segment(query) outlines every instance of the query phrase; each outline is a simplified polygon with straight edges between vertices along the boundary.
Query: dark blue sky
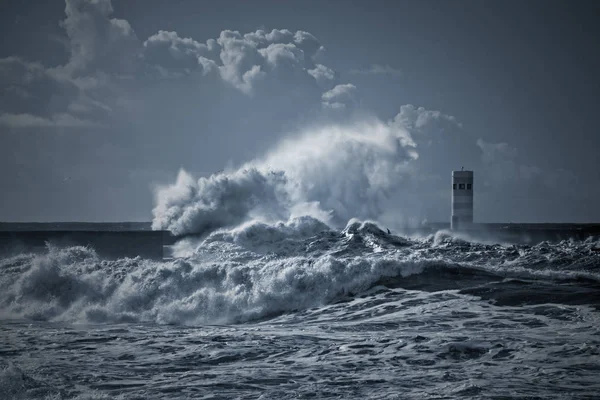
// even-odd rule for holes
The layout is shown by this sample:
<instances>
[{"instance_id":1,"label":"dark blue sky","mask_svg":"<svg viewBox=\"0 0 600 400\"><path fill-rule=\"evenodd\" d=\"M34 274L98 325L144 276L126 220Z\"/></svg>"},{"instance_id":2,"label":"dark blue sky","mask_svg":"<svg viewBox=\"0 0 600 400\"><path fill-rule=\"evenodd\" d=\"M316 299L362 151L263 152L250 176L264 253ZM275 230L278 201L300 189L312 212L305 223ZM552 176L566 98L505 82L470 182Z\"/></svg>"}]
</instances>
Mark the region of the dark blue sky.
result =
<instances>
[{"instance_id":1,"label":"dark blue sky","mask_svg":"<svg viewBox=\"0 0 600 400\"><path fill-rule=\"evenodd\" d=\"M454 119L452 126L437 114L427 113L428 124L405 126L416 139L419 159L413 174L439 177L432 186L416 193L427 205L414 212L427 219L448 219L449 205L443 194L452 168L473 168L477 182L475 219L482 221L599 221L600 170L598 160L600 144L596 119L600 98L599 5L592 1L326 1L277 2L267 1L185 1L131 0L111 2L75 0L65 3L61 1L4 2L0 7L0 57L4 58L0 68L0 153L1 179L0 220L149 220L153 203L153 186L171 181L181 166L199 176L244 163L264 154L281 139L315 124L354 120L367 115L388 124L407 103ZM218 48L185 48L183 37L204 45L228 29L244 34L271 29L308 32L316 39L293 41L294 63L285 58L253 59L247 48L224 53L221 40ZM315 66L322 65L328 78L316 78ZM260 64L260 78L243 74ZM344 112L331 115L332 104L344 105ZM354 85L350 94L345 86L326 96L337 85ZM271 43L290 43L290 38L269 39ZM159 31L176 32L175 36L157 37ZM406 202L404 213L411 214L411 202Z\"/></svg>"}]
</instances>

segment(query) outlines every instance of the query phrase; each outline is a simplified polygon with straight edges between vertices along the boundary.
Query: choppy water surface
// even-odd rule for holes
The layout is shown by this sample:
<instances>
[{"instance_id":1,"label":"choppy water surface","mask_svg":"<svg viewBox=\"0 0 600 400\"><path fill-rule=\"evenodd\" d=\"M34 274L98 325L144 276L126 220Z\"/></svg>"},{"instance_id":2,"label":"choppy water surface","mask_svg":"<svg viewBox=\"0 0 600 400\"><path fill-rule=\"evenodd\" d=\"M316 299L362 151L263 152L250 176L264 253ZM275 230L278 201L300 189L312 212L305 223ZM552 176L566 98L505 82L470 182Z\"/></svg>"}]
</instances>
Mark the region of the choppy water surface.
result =
<instances>
[{"instance_id":1,"label":"choppy water surface","mask_svg":"<svg viewBox=\"0 0 600 400\"><path fill-rule=\"evenodd\" d=\"M427 238L409 239L387 234L370 223L350 223L343 232L333 230L310 218L300 218L285 224L268 225L253 223L231 230L220 230L197 242L180 243L176 249L181 257L160 263L141 259L101 260L88 248L49 249L45 255L21 254L0 261L1 306L0 337L0 398L46 399L91 398L239 398L243 399L324 398L597 398L600 388L600 255L597 240L528 246L485 244L459 239L443 233Z\"/></svg>"}]
</instances>

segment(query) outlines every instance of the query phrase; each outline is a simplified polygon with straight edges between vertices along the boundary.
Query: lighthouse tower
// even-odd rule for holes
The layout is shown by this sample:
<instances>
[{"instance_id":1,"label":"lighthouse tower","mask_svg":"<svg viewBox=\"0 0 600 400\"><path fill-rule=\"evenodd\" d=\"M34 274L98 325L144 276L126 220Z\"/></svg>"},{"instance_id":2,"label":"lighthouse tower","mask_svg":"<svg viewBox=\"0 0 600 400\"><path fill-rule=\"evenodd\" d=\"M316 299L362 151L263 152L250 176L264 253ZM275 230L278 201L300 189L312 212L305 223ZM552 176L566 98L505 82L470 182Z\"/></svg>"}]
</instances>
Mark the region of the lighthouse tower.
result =
<instances>
[{"instance_id":1,"label":"lighthouse tower","mask_svg":"<svg viewBox=\"0 0 600 400\"><path fill-rule=\"evenodd\" d=\"M462 171L452 171L452 203L451 226L452 230L472 228L473 220L473 171Z\"/></svg>"}]
</instances>

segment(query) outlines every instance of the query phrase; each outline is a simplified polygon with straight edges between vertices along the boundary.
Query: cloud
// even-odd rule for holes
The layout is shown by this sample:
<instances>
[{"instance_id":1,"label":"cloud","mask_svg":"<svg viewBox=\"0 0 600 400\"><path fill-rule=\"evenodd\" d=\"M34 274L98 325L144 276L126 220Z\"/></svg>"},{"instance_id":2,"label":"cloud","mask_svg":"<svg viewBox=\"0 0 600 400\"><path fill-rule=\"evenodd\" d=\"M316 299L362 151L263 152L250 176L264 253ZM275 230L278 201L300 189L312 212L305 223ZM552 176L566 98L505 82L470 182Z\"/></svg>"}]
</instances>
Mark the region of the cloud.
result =
<instances>
[{"instance_id":1,"label":"cloud","mask_svg":"<svg viewBox=\"0 0 600 400\"><path fill-rule=\"evenodd\" d=\"M270 32L265 32L267 31L261 29L254 32L250 32L243 35L244 39L252 43L257 47L266 47L273 43L280 43L285 44L294 42L294 33L289 30L285 29L280 30L278 29L274 29Z\"/></svg>"},{"instance_id":2,"label":"cloud","mask_svg":"<svg viewBox=\"0 0 600 400\"><path fill-rule=\"evenodd\" d=\"M65 110L69 103L80 94L80 90L72 81L53 70L45 68L42 64L25 61L17 57L0 58L0 90L2 94L0 98L0 112L17 113L30 113L45 116Z\"/></svg>"},{"instance_id":3,"label":"cloud","mask_svg":"<svg viewBox=\"0 0 600 400\"><path fill-rule=\"evenodd\" d=\"M259 100L252 105L259 109L269 109L283 116L302 115L320 107L322 92L334 87L335 73L330 67L314 62L314 56L324 48L312 34L302 31L293 32L287 29L259 30L243 34L228 30L222 31L218 36L202 42L190 37L180 37L177 32L161 30L141 42L128 21L112 17L113 9L111 0L66 0L65 19L60 23L66 32L71 56L65 65L53 68L12 57L0 59L0 89L4 93L0 102L0 113L5 114L3 126L46 127L61 125L77 126L82 128L106 124L116 116L145 107L143 97L166 90L166 86L160 86L160 80L180 81L197 88L195 95L199 104L215 96L226 85L244 95ZM169 91L179 91L177 82ZM73 119L68 122L65 115L70 115Z\"/></svg>"},{"instance_id":4,"label":"cloud","mask_svg":"<svg viewBox=\"0 0 600 400\"><path fill-rule=\"evenodd\" d=\"M272 44L292 44L303 52L307 59L311 59L316 55L318 51L323 49L323 48L316 37L308 32L302 31L293 32L286 29L273 29L270 33L263 30L259 30L245 34L244 39L254 44L256 47L261 48L267 47Z\"/></svg>"},{"instance_id":5,"label":"cloud","mask_svg":"<svg viewBox=\"0 0 600 400\"><path fill-rule=\"evenodd\" d=\"M105 125L109 116L114 112L115 105L124 98L118 96L123 90L121 85L114 84L112 79L105 74L77 77L70 75L64 67L48 68L39 63L25 61L17 57L0 58L0 113L2 117L2 126L16 128L51 128L58 127L81 128L97 128Z\"/></svg>"},{"instance_id":6,"label":"cloud","mask_svg":"<svg viewBox=\"0 0 600 400\"><path fill-rule=\"evenodd\" d=\"M65 12L66 16L61 25L65 30L70 42L71 57L66 67L70 72L78 74L88 74L98 70L119 74L132 74L136 69L141 45L135 33L129 23L124 19L109 18L113 12L111 0L66 0Z\"/></svg>"},{"instance_id":7,"label":"cloud","mask_svg":"<svg viewBox=\"0 0 600 400\"><path fill-rule=\"evenodd\" d=\"M175 31L159 30L146 37L139 37L127 20L115 18L110 0L66 0L65 19L61 23L70 55L64 65L53 67L13 57L0 59L0 133L12 130L21 134L0 135L0 158L5 168L16 168L24 154L32 154L27 180L16 181L11 175L0 180L0 188L10 187L17 192L34 191L41 199L42 188L56 176L74 169L91 171L98 185L77 188L74 180L69 187L86 193L89 198L106 198L106 192L127 194L118 210L105 207L95 212L91 202L81 202L71 208L64 205L56 195L53 205L48 204L48 215L63 215L67 218L78 218L75 213L87 209L87 214L79 214L83 219L92 213L97 218L133 215L142 219L151 205L146 192L153 182L150 178L130 180L129 170L161 169L166 175L183 164L199 170L216 170L224 159L239 163L252 157L258 149L265 148L290 127L303 121L323 118L321 95L335 86L336 74L330 66L315 61L316 56L323 52L323 45L309 32L281 29L240 32L225 30L207 38L183 37ZM3 209L16 209L22 206L16 195L4 200ZM60 128L90 134L80 135L55 135Z\"/></svg>"},{"instance_id":8,"label":"cloud","mask_svg":"<svg viewBox=\"0 0 600 400\"><path fill-rule=\"evenodd\" d=\"M197 42L191 38L180 38L176 32L161 31L149 37L143 44L144 49L143 51L144 59L148 64L163 67L166 71L170 71L174 70L189 73L195 70L213 69L217 68L216 63L212 60L218 57L220 51L220 47L214 39L207 40L206 44Z\"/></svg>"},{"instance_id":9,"label":"cloud","mask_svg":"<svg viewBox=\"0 0 600 400\"><path fill-rule=\"evenodd\" d=\"M306 160L323 168L352 170L359 157L376 157L380 150L388 164L370 161L368 174L356 171L358 180L371 181L398 178L398 184L378 184L375 196L353 202L350 180L340 185L331 179L332 190L305 188L304 206L314 210L316 200L322 212L337 208L345 216L358 209L362 216L378 215L374 210L364 210L357 206L376 197L377 210L403 208L399 214L441 219L446 216L449 172L462 166L474 170L481 189L501 198L511 192L545 193L560 184L575 185L574 177L561 170L549 171L519 160L519 153L507 143L491 143L474 139L455 116L406 103L388 122L377 120L366 128L358 87L351 81L339 83L339 74L318 56L325 50L319 40L309 32L279 29L244 32L224 30L209 38L181 37L177 32L162 30L140 40L128 21L114 17L111 0L67 0L62 26L65 30L71 58L64 65L52 68L15 57L0 58L0 128L42 131L62 128L98 131L102 127L112 127L79 143L88 152L80 159L89 159L100 143L106 143L106 151L121 168L173 168L192 164L203 170L219 169L224 158L240 164L276 141L284 131L298 132L297 126L306 121L328 126L326 122L337 121L346 133L362 129L360 139L344 141L334 128L340 154L327 155L342 167ZM351 70L350 74L401 77L401 71L388 65L373 64L364 69ZM325 179L315 171L301 171L299 165L279 167L289 172L295 182ZM393 140L384 140L385 151L369 142L369 134L381 128L393 133ZM248 186L260 181L260 176L244 177L232 192L235 197ZM56 160L68 153L73 143L64 141L53 145ZM329 146L323 139L294 143L310 154L308 143ZM25 146L23 141L4 139L0 146L8 150L13 142ZM358 144L371 147L364 154L354 148ZM48 147L49 139L43 138L39 141ZM248 213L254 206L243 205ZM100 170L97 165L88 168Z\"/></svg>"},{"instance_id":10,"label":"cloud","mask_svg":"<svg viewBox=\"0 0 600 400\"><path fill-rule=\"evenodd\" d=\"M378 75L396 77L401 77L403 72L399 69L394 68L386 64L387 65L371 64L368 68L364 69L351 69L348 73L355 75Z\"/></svg>"},{"instance_id":11,"label":"cloud","mask_svg":"<svg viewBox=\"0 0 600 400\"><path fill-rule=\"evenodd\" d=\"M313 59L319 52L324 50L323 46L321 45L316 37L310 33L305 31L297 31L294 35L294 41L295 45L303 51L308 58Z\"/></svg>"},{"instance_id":12,"label":"cloud","mask_svg":"<svg viewBox=\"0 0 600 400\"><path fill-rule=\"evenodd\" d=\"M416 107L412 104L409 104L401 106L400 111L394 118L395 123L399 123L408 128L412 129L421 130L435 126L435 132L442 132L456 128L462 129L462 124L453 116L444 114L439 111L433 110L428 110L423 107Z\"/></svg>"},{"instance_id":13,"label":"cloud","mask_svg":"<svg viewBox=\"0 0 600 400\"><path fill-rule=\"evenodd\" d=\"M346 110L354 108L356 106L358 98L358 92L356 87L352 84L339 84L330 90L322 94L322 104L326 109L339 110Z\"/></svg>"},{"instance_id":14,"label":"cloud","mask_svg":"<svg viewBox=\"0 0 600 400\"><path fill-rule=\"evenodd\" d=\"M323 89L328 90L332 88L334 84L336 79L336 75L335 71L321 64L316 64L314 68L306 71L316 80L318 85Z\"/></svg>"},{"instance_id":15,"label":"cloud","mask_svg":"<svg viewBox=\"0 0 600 400\"><path fill-rule=\"evenodd\" d=\"M448 171L465 166L473 169L480 161L481 151L463 129L461 124L454 116L448 115L436 110L430 110L410 104L400 106L400 112L389 122L394 126L401 127L410 132L411 145L415 147L419 154L418 167L424 180L434 177L440 178L441 169Z\"/></svg>"},{"instance_id":16,"label":"cloud","mask_svg":"<svg viewBox=\"0 0 600 400\"><path fill-rule=\"evenodd\" d=\"M328 71L326 66L318 67L315 63L313 57L317 50L321 47L315 37L306 32L299 31L295 33L287 30L273 30L269 33L260 30L243 35L236 31L223 31L216 41L221 48L220 57L220 70L222 79L248 95L255 95L261 88L273 95L273 90L283 93L294 87L296 91L301 88L308 91L314 91L318 89L318 84L326 80Z\"/></svg>"}]
</instances>

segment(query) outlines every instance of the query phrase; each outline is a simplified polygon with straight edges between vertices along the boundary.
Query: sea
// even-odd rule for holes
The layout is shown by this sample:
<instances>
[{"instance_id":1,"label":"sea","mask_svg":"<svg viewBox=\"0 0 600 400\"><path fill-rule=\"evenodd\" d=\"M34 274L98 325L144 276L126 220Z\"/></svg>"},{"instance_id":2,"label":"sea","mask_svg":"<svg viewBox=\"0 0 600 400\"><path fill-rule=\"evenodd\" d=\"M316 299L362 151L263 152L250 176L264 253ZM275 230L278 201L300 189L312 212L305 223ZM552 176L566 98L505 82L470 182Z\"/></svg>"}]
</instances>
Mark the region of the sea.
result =
<instances>
[{"instance_id":1,"label":"sea","mask_svg":"<svg viewBox=\"0 0 600 400\"><path fill-rule=\"evenodd\" d=\"M91 247L47 245L43 250L20 249L0 258L0 399L487 399L600 399L600 261L600 237L529 244L511 244L462 236L443 230L428 235L406 236L370 222L353 220L338 230L308 216L270 224L255 221L179 241L171 248L172 257L160 260L138 258L104 259Z\"/></svg>"}]
</instances>

